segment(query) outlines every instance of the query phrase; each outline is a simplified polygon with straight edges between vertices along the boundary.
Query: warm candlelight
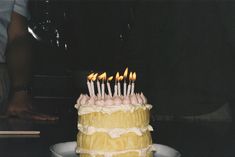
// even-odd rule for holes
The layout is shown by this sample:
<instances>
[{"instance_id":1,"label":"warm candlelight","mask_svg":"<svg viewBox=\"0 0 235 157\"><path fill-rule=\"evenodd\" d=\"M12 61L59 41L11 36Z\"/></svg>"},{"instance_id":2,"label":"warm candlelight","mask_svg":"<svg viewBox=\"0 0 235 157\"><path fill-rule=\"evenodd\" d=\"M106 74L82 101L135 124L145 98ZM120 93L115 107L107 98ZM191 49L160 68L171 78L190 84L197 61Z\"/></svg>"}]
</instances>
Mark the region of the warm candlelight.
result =
<instances>
[{"instance_id":1,"label":"warm candlelight","mask_svg":"<svg viewBox=\"0 0 235 157\"><path fill-rule=\"evenodd\" d=\"M110 85L109 80L110 82L113 78L113 76L110 76L107 80L107 85L109 96L113 97L112 96L112 94Z\"/></svg>"},{"instance_id":2,"label":"warm candlelight","mask_svg":"<svg viewBox=\"0 0 235 157\"><path fill-rule=\"evenodd\" d=\"M108 95L112 97L113 96L128 96L134 94L135 90L135 84L136 76L136 72L132 72L128 73L128 68L126 68L122 77L117 71L115 78L114 93L112 93L112 89L110 85L110 81L115 77L111 76L107 78L107 76L106 72L105 72L100 75L97 74L99 73L92 73L87 76L87 84L90 96L96 96L96 94L99 98L101 95L102 99L104 99L106 94L105 89L105 81L107 85L107 87ZM95 90L94 83L96 80L97 90L97 94L96 92L96 88ZM121 81L123 80L123 90L121 86ZM127 81L128 78L128 83Z\"/></svg>"},{"instance_id":3,"label":"warm candlelight","mask_svg":"<svg viewBox=\"0 0 235 157\"><path fill-rule=\"evenodd\" d=\"M126 91L127 93L126 89L127 85L126 83L126 79L128 74L128 68L126 68L124 72L123 78L124 77L123 91L124 96L128 95L127 94Z\"/></svg>"},{"instance_id":4,"label":"warm candlelight","mask_svg":"<svg viewBox=\"0 0 235 157\"><path fill-rule=\"evenodd\" d=\"M91 95L92 97L92 92L90 80L91 80L94 74L95 73L91 73L91 74L87 76L87 84L90 97Z\"/></svg>"},{"instance_id":5,"label":"warm candlelight","mask_svg":"<svg viewBox=\"0 0 235 157\"><path fill-rule=\"evenodd\" d=\"M132 77L132 72L130 72L129 77L129 82L127 92L127 96L131 95L130 94L131 86L132 79L133 75Z\"/></svg>"},{"instance_id":6,"label":"warm candlelight","mask_svg":"<svg viewBox=\"0 0 235 157\"><path fill-rule=\"evenodd\" d=\"M95 96L94 80L95 81L96 80L98 73L94 74L91 80L91 87L92 95Z\"/></svg>"},{"instance_id":7,"label":"warm candlelight","mask_svg":"<svg viewBox=\"0 0 235 157\"><path fill-rule=\"evenodd\" d=\"M134 81L135 83L136 77L136 72L134 72L132 78L132 84L131 88L132 86L131 91L132 96L134 93L135 85Z\"/></svg>"},{"instance_id":8,"label":"warm candlelight","mask_svg":"<svg viewBox=\"0 0 235 157\"><path fill-rule=\"evenodd\" d=\"M105 72L99 76L98 75L98 79L101 79L102 80L101 89L101 95L104 100L105 92L105 87L104 82L106 79L106 72Z\"/></svg>"}]
</instances>

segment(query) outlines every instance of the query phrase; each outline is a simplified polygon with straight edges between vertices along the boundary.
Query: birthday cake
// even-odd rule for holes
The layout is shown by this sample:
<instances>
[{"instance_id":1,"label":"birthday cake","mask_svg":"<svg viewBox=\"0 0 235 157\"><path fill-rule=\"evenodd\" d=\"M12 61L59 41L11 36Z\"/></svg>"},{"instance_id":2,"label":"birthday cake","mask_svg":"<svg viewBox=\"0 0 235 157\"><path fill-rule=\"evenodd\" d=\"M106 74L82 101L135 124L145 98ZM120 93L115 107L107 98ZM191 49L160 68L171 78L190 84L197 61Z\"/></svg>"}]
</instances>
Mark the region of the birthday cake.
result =
<instances>
[{"instance_id":1,"label":"birthday cake","mask_svg":"<svg viewBox=\"0 0 235 157\"><path fill-rule=\"evenodd\" d=\"M129 73L129 81L127 82L128 69L126 69L123 76L119 76L119 73L116 74L114 89L114 93L112 93L110 83L113 77L106 78L106 73L99 75L94 73L88 76L87 85L88 85L89 95L85 94L81 94L77 101L75 106L78 110L78 122L77 126L78 128L76 152L80 154L80 157L152 157L155 150L152 144L152 140L150 132L154 130L149 124L150 110L152 107L147 101L146 97L141 93L135 93L135 85L136 73ZM108 93L106 95L105 89L106 85ZM121 81L124 87L121 90Z\"/></svg>"}]
</instances>

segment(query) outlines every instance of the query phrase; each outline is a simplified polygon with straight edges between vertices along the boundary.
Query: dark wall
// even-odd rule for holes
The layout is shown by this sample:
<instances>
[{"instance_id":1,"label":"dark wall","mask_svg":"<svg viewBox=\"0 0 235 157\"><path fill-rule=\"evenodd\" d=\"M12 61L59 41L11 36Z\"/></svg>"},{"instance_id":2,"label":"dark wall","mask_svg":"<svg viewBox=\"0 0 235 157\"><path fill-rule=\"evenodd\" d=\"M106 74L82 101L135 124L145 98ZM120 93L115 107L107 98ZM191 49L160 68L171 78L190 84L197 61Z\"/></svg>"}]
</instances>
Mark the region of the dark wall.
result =
<instances>
[{"instance_id":1,"label":"dark wall","mask_svg":"<svg viewBox=\"0 0 235 157\"><path fill-rule=\"evenodd\" d=\"M53 13L50 18L54 19L54 25L60 28L63 39L68 45L68 49L64 53L68 56L69 64L68 68L75 69L82 71L87 70L106 70L111 71L119 69L124 69L127 65L132 69L137 71L138 77L137 85L140 90L144 91L152 104L156 105L155 109L160 113L181 114L198 114L210 112L218 108L225 103L233 100L234 90L234 55L235 31L234 27L235 23L235 2L201 1L192 1L188 2L182 1L169 2L159 1L132 1L128 2L122 1L103 2L63 1L54 1L49 10ZM39 13L34 13L35 19L42 18ZM66 13L66 17L62 16L62 13Z\"/></svg>"},{"instance_id":2,"label":"dark wall","mask_svg":"<svg viewBox=\"0 0 235 157\"><path fill-rule=\"evenodd\" d=\"M228 43L228 34L232 33L232 29L226 28L224 20L224 11L227 8L222 6L224 4L213 2L161 2L157 3L151 2L141 2L136 9L136 19L135 28L132 33L132 39L129 44L132 53L139 57L139 62L145 66L148 70L145 75L147 78L151 78L150 73L154 73L153 78L149 79L148 92L152 101L159 105L157 109L166 113L170 112L174 114L179 113L205 113L210 112L218 108L227 101L228 101L232 82L231 78L233 74L233 67L232 63L233 49ZM229 16L235 15L231 11ZM228 20L229 25L233 21Z\"/></svg>"}]
</instances>

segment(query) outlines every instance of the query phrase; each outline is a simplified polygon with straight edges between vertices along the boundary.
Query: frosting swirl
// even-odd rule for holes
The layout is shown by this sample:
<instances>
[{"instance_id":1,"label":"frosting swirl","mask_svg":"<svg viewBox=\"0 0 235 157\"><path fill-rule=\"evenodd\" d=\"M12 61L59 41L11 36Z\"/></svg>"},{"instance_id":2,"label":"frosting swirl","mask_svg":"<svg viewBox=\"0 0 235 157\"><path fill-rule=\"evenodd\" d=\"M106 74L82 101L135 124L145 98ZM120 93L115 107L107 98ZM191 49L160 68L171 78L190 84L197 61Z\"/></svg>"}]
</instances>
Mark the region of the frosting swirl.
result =
<instances>
[{"instance_id":1,"label":"frosting swirl","mask_svg":"<svg viewBox=\"0 0 235 157\"><path fill-rule=\"evenodd\" d=\"M134 94L126 96L116 96L112 97L106 94L103 100L100 96L93 96L89 97L88 95L81 94L79 98L77 100L76 105L75 107L77 108L82 105L101 105L105 105L103 104L110 106L114 105L118 105L122 104L127 105L132 104L130 105L141 104L146 104L147 102L147 100L143 94L144 93L138 94Z\"/></svg>"},{"instance_id":2,"label":"frosting swirl","mask_svg":"<svg viewBox=\"0 0 235 157\"><path fill-rule=\"evenodd\" d=\"M149 131L153 131L153 129L151 125L149 125L145 127L141 128L133 127L135 128L98 128L91 126L83 126L83 125L78 123L77 128L78 126L78 130L84 133L84 134L91 135L97 132L104 132L108 134L111 138L117 138L124 134L131 132L132 132L139 136L142 136L144 132Z\"/></svg>"},{"instance_id":3,"label":"frosting swirl","mask_svg":"<svg viewBox=\"0 0 235 157\"><path fill-rule=\"evenodd\" d=\"M103 105L83 105L79 106L78 115L81 115L95 112L99 112L103 113L112 114L114 112L120 111L129 112L134 112L134 111L139 109L141 108L145 110L148 109L150 110L152 107L152 105L148 104L136 104L134 105L130 104L126 105L122 104L118 105L107 105L101 104ZM76 104L75 106L77 106Z\"/></svg>"},{"instance_id":4,"label":"frosting swirl","mask_svg":"<svg viewBox=\"0 0 235 157\"><path fill-rule=\"evenodd\" d=\"M133 149L118 151L110 152L106 152L91 150L86 150L78 147L76 150L77 153L88 154L89 154L93 157L96 157L98 155L103 155L105 157L113 157L115 155L122 154L130 152L136 152L138 153L140 157L142 157L146 156L146 154L152 151L157 151L157 148L155 144L152 144L145 148L139 149Z\"/></svg>"}]
</instances>

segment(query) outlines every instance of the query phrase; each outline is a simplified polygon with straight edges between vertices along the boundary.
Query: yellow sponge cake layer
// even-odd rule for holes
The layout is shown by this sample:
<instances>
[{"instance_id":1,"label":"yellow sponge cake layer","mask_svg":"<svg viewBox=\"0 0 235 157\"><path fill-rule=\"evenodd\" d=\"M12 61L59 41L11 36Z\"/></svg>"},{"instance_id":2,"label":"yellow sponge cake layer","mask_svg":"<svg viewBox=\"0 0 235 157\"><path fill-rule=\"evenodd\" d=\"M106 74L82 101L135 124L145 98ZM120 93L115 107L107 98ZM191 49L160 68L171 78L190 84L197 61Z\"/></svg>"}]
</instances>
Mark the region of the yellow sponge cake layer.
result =
<instances>
[{"instance_id":1,"label":"yellow sponge cake layer","mask_svg":"<svg viewBox=\"0 0 235 157\"><path fill-rule=\"evenodd\" d=\"M150 145L152 144L151 136L149 132L150 131L148 131L142 134L142 136L139 136L133 133L129 133L125 134L118 138L112 138L108 135L106 133L98 132L91 135L87 135L80 132L79 131L77 141L78 147L78 148L86 150L98 151L105 152L111 152L116 151L129 150L142 149L146 148Z\"/></svg>"},{"instance_id":2,"label":"yellow sponge cake layer","mask_svg":"<svg viewBox=\"0 0 235 157\"><path fill-rule=\"evenodd\" d=\"M80 157L152 157L152 140L150 132L153 128L149 125L150 119L150 113L151 105L145 104L138 104L136 105L132 104L130 105L116 105L110 106L80 105L78 115L78 124L77 145L76 152L80 154Z\"/></svg>"},{"instance_id":3,"label":"yellow sponge cake layer","mask_svg":"<svg viewBox=\"0 0 235 157\"><path fill-rule=\"evenodd\" d=\"M140 157L139 153L137 152L127 152L129 153L124 153L111 156L113 157ZM94 157L92 155L88 154L80 154L80 157ZM152 151L151 153L150 151L149 154L148 152L146 156L141 156L144 157L152 157L153 155ZM103 155L96 155L96 157L106 157Z\"/></svg>"},{"instance_id":4,"label":"yellow sponge cake layer","mask_svg":"<svg viewBox=\"0 0 235 157\"><path fill-rule=\"evenodd\" d=\"M84 126L92 126L98 128L132 128L134 127L143 128L149 125L149 109L146 109L140 108L136 110L135 110L132 112L119 111L108 114L100 112L94 112L82 115L79 116L79 124L83 125Z\"/></svg>"}]
</instances>

